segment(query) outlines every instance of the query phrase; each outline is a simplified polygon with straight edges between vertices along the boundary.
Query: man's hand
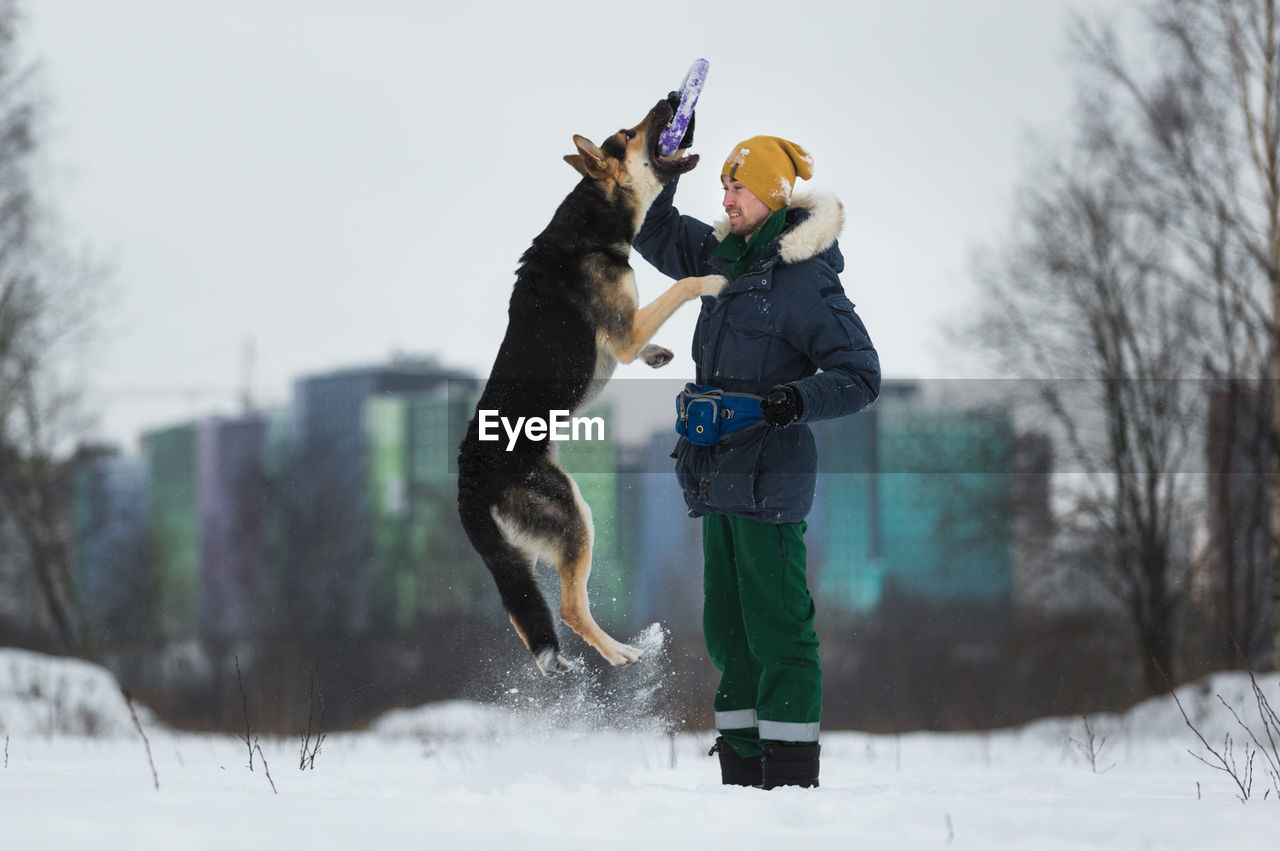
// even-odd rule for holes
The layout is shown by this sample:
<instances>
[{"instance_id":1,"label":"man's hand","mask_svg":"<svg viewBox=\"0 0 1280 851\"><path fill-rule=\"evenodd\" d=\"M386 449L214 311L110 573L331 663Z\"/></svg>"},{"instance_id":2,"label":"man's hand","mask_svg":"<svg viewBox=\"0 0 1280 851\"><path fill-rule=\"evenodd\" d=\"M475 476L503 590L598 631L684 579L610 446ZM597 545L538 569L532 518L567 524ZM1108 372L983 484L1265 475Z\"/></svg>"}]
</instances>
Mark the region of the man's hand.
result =
<instances>
[{"instance_id":1,"label":"man's hand","mask_svg":"<svg viewBox=\"0 0 1280 851\"><path fill-rule=\"evenodd\" d=\"M762 411L765 421L770 425L776 428L784 428L797 420L803 412L803 401L797 389L790 385L777 385L770 390L761 404Z\"/></svg>"}]
</instances>

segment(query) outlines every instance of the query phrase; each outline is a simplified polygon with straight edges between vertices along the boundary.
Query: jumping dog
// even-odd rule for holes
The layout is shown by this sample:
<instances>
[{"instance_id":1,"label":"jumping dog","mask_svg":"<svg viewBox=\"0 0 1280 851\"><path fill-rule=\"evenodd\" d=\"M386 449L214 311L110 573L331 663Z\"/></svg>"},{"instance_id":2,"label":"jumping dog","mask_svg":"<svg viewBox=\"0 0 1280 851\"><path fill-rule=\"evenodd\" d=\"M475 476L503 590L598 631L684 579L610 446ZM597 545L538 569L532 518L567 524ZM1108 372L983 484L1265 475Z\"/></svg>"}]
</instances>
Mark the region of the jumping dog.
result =
<instances>
[{"instance_id":1,"label":"jumping dog","mask_svg":"<svg viewBox=\"0 0 1280 851\"><path fill-rule=\"evenodd\" d=\"M561 584L560 618L614 666L637 662L643 652L606 635L590 613L587 590L594 534L591 512L574 481L559 465L550 441L521 436L510 442L480 440L480 411L495 411L504 418L547 417L551 411L581 411L599 392L618 364L640 359L654 369L670 362L673 353L649 342L656 330L682 303L719 292L728 283L721 275L682 279L642 308L630 259L630 248L649 207L667 181L695 167L699 157L679 151L667 158L658 153L658 137L674 117L670 103L661 100L637 126L612 134L598 147L582 135L573 136L577 152L564 158L582 178L556 210L549 225L522 255L508 311L508 325L489 377L460 448L458 462L458 506L463 528L491 573L510 620L544 674L558 676L571 668L561 653L550 609L536 583L534 569L539 560L555 565Z\"/></svg>"}]
</instances>

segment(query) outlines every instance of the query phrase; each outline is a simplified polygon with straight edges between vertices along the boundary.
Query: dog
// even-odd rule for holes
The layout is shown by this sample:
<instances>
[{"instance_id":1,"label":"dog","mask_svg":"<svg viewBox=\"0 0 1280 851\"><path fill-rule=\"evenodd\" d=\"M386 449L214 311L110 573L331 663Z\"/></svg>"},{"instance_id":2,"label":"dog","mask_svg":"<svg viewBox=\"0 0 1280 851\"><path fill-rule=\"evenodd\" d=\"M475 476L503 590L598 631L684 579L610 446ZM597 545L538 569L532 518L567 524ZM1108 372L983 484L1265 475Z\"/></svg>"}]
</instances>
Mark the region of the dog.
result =
<instances>
[{"instance_id":1,"label":"dog","mask_svg":"<svg viewBox=\"0 0 1280 851\"><path fill-rule=\"evenodd\" d=\"M694 168L699 156L678 150L670 157L659 156L658 137L674 117L671 104L660 100L637 126L616 132L598 147L582 135L573 136L576 153L563 157L582 178L556 210L549 225L522 255L508 311L508 327L458 454L458 510L464 530L491 573L510 621L544 675L559 676L573 667L562 655L549 606L536 584L534 570L539 560L555 565L561 584L560 618L615 667L639 661L642 651L609 637L590 614L587 589L594 534L591 513L572 478L559 466L551 440L532 439L527 431L508 440L481 439L481 412L494 412L509 421L583 409L598 394L618 364L640 359L654 369L671 361L673 352L649 342L656 330L683 302L718 293L728 282L721 276L681 279L643 308L629 260L631 245L653 200L669 180Z\"/></svg>"}]
</instances>

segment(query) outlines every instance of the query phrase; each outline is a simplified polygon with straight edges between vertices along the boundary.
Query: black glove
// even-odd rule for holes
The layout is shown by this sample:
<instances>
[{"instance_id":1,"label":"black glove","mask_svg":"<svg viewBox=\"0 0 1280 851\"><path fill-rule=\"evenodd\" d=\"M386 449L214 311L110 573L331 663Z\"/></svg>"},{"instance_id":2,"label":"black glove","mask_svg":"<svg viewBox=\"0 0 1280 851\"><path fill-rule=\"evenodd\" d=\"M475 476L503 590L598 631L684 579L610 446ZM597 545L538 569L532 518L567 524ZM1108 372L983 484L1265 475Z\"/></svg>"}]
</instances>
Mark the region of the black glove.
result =
<instances>
[{"instance_id":1,"label":"black glove","mask_svg":"<svg viewBox=\"0 0 1280 851\"><path fill-rule=\"evenodd\" d=\"M690 117L684 136L678 145L677 150L690 147L693 143L693 138L696 115L696 110ZM673 114L678 110L681 99L679 91L671 91L666 98L667 102L672 108Z\"/></svg>"},{"instance_id":2,"label":"black glove","mask_svg":"<svg viewBox=\"0 0 1280 851\"><path fill-rule=\"evenodd\" d=\"M764 419L768 424L776 428L784 428L797 420L803 412L803 401L797 389L790 385L777 385L770 390L762 402L761 406Z\"/></svg>"}]
</instances>

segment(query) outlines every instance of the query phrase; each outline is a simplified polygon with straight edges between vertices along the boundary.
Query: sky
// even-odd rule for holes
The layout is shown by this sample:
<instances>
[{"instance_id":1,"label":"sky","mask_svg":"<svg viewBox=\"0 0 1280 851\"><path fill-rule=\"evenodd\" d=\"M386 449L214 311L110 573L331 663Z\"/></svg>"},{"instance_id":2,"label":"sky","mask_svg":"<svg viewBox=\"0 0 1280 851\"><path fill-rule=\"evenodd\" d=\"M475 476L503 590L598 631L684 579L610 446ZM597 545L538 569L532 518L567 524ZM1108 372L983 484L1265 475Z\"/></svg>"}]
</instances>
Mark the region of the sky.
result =
<instances>
[{"instance_id":1,"label":"sky","mask_svg":"<svg viewBox=\"0 0 1280 851\"><path fill-rule=\"evenodd\" d=\"M886 378L957 378L981 367L944 329L973 309L972 256L1008 229L1014 189L1038 145L1067 133L1073 95L1065 32L1071 12L1130 20L1137 0L957 0L691 3L669 10L624 4L290 0L25 0L22 39L48 103L44 156L50 199L68 238L109 268L87 374L88 404L100 414L93 436L132 449L142 431L205 416L237 414L245 393L260 407L284 406L298 377L338 368L383 363L397 355L424 356L485 376L505 329L507 305L519 257L579 177L563 160L575 132L596 140L638 122L699 57L711 63L699 106L694 149L704 161L681 181L676 206L710 223L721 217L718 167L737 141L762 133L796 140L815 157L814 178L797 186L835 194L845 206L843 282L878 348ZM660 374L638 364L620 367L615 378L692 378L689 342L698 309L690 303L654 337L678 355ZM670 282L635 256L642 303L656 297Z\"/></svg>"}]
</instances>

